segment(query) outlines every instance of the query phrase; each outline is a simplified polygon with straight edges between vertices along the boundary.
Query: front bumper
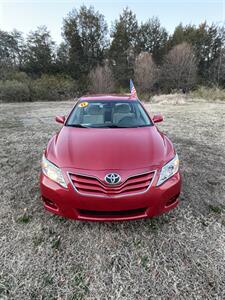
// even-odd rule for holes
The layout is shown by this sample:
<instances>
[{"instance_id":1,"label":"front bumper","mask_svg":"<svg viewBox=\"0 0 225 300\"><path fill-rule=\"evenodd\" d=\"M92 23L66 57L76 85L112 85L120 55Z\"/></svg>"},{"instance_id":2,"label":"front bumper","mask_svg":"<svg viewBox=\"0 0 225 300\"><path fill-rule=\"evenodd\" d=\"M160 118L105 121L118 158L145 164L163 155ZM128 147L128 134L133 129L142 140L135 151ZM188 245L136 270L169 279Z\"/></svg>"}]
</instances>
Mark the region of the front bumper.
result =
<instances>
[{"instance_id":1,"label":"front bumper","mask_svg":"<svg viewBox=\"0 0 225 300\"><path fill-rule=\"evenodd\" d=\"M131 220L156 216L169 211L177 206L179 202L178 198L181 188L181 178L179 172L157 188L156 184L159 176L155 176L150 188L145 193L123 196L118 198L112 197L95 197L79 194L74 188L72 184L69 180L67 181L68 189L62 187L48 178L42 173L40 176L40 186L42 199L44 203L44 207L51 212L71 219L93 221L108 221Z\"/></svg>"}]
</instances>

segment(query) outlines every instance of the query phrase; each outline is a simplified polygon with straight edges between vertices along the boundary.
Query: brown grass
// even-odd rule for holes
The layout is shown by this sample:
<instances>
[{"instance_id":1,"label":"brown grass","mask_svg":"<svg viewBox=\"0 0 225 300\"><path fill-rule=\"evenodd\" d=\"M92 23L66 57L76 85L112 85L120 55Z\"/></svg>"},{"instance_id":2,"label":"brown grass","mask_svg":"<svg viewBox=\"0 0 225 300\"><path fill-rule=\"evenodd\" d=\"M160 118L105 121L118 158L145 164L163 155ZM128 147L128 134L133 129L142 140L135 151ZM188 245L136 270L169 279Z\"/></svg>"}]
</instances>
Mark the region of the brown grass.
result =
<instances>
[{"instance_id":1,"label":"brown grass","mask_svg":"<svg viewBox=\"0 0 225 300\"><path fill-rule=\"evenodd\" d=\"M175 94L171 94L163 95L165 94L160 95L156 95L154 96L150 99L150 103L154 103L162 105L181 105L185 104L187 100L187 96L183 94L177 93Z\"/></svg>"},{"instance_id":2,"label":"brown grass","mask_svg":"<svg viewBox=\"0 0 225 300\"><path fill-rule=\"evenodd\" d=\"M205 99L209 101L225 101L225 90L217 87L216 86L214 87L209 88L209 87L200 86L195 90L190 93L190 96L194 98L201 99Z\"/></svg>"},{"instance_id":3,"label":"brown grass","mask_svg":"<svg viewBox=\"0 0 225 300\"><path fill-rule=\"evenodd\" d=\"M118 223L84 223L64 219L45 212L39 199L38 177L42 152L48 140L60 126L54 122L54 115L70 112L73 102L50 103L44 102L27 104L0 104L0 113L1 144L0 151L0 193L1 197L0 218L0 299L136 299L225 299L225 293L225 160L225 103L189 102L183 105L161 105L157 104L145 105L153 112L162 111L166 120L158 126L172 139L180 156L183 179L183 188L180 207L168 214L153 219Z\"/></svg>"}]
</instances>

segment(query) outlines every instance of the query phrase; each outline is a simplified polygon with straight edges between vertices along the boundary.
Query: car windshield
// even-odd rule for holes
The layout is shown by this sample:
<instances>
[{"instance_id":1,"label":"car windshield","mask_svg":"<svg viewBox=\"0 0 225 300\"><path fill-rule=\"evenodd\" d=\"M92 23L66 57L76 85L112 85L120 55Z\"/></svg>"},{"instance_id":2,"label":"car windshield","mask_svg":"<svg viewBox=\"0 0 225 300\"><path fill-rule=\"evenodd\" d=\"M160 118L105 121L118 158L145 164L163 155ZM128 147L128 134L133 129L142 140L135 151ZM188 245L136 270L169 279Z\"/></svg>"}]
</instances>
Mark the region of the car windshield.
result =
<instances>
[{"instance_id":1,"label":"car windshield","mask_svg":"<svg viewBox=\"0 0 225 300\"><path fill-rule=\"evenodd\" d=\"M79 101L70 115L66 123L66 126L78 127L83 128L89 127L94 128L129 128L150 126L153 125L149 117L146 113L139 101L133 100L128 101L122 100L123 101L115 100L112 101L108 100L103 100L99 101L95 100L87 101Z\"/></svg>"}]
</instances>

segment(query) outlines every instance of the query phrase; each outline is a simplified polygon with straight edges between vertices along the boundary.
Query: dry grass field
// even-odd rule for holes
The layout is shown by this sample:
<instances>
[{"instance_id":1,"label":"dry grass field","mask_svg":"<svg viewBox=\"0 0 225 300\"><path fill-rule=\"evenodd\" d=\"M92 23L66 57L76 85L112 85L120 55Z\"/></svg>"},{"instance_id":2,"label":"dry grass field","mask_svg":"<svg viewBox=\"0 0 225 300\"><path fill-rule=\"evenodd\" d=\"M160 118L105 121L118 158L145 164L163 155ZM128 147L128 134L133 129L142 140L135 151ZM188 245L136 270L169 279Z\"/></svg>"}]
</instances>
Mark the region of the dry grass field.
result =
<instances>
[{"instance_id":1,"label":"dry grass field","mask_svg":"<svg viewBox=\"0 0 225 300\"><path fill-rule=\"evenodd\" d=\"M159 126L173 141L180 156L183 181L183 188L180 206L168 214L152 219L129 222L105 223L89 223L67 220L44 211L39 194L39 175L42 152L52 134L61 127L53 121L55 115L69 113L73 102L46 102L19 104L0 104L0 271L0 299L60 299L64 300L93 299L141 299L225 299L225 103L219 102L194 101L190 100L171 105L165 101L161 104L156 102L145 106L153 112L162 112L165 120Z\"/></svg>"}]
</instances>

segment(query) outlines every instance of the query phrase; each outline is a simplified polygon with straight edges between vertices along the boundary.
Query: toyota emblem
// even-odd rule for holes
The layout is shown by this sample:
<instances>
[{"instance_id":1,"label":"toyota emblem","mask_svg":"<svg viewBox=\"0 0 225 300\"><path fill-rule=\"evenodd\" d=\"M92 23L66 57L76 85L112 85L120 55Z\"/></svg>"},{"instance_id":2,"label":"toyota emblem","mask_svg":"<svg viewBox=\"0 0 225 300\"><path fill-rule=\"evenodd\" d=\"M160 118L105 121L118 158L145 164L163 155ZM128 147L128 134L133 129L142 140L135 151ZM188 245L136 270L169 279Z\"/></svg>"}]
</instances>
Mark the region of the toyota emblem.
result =
<instances>
[{"instance_id":1,"label":"toyota emblem","mask_svg":"<svg viewBox=\"0 0 225 300\"><path fill-rule=\"evenodd\" d=\"M104 178L107 183L112 185L114 184L118 184L121 180L121 179L120 175L119 175L115 173L110 173L106 175L105 178Z\"/></svg>"}]
</instances>

